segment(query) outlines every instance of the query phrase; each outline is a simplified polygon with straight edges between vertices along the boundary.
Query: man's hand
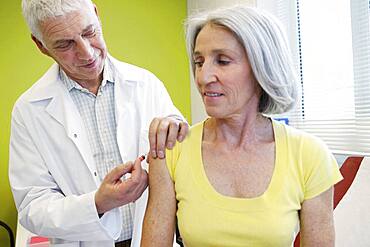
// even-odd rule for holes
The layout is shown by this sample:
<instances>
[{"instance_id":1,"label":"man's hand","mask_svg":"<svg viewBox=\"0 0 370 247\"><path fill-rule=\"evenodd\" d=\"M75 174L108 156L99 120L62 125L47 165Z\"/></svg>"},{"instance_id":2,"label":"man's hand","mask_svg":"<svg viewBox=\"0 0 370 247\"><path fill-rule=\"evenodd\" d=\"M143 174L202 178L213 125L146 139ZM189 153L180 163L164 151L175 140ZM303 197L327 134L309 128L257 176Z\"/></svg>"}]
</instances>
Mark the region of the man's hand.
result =
<instances>
[{"instance_id":1,"label":"man's hand","mask_svg":"<svg viewBox=\"0 0 370 247\"><path fill-rule=\"evenodd\" d=\"M102 214L114 208L127 204L136 200L139 198L146 188L148 184L148 175L146 171L141 167L141 162L144 158L144 155L135 160L135 163L131 162L126 163L118 166L110 171L105 177L103 181L95 195L95 202L98 214ZM123 181L121 179L122 176L127 173L131 173L131 177Z\"/></svg>"},{"instance_id":2,"label":"man's hand","mask_svg":"<svg viewBox=\"0 0 370 247\"><path fill-rule=\"evenodd\" d=\"M170 116L162 118L154 118L150 124L149 133L150 151L150 155L154 158L165 158L165 152L166 146L169 150L173 148L177 140L182 143L188 133L189 127L187 123L181 120L177 119L173 116Z\"/></svg>"}]
</instances>

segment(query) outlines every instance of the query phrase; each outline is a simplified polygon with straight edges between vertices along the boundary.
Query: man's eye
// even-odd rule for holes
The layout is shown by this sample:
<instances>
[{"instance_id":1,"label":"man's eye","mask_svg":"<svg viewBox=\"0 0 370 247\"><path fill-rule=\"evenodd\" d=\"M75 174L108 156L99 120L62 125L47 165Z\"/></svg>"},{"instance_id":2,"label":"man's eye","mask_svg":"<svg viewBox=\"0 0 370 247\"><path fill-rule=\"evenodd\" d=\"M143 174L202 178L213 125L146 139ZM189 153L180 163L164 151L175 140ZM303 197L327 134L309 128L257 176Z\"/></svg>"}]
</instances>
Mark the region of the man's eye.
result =
<instances>
[{"instance_id":1,"label":"man's eye","mask_svg":"<svg viewBox=\"0 0 370 247\"><path fill-rule=\"evenodd\" d=\"M65 42L60 44L55 48L59 49L66 49L70 47L72 43L73 42L68 41L70 42Z\"/></svg>"},{"instance_id":2,"label":"man's eye","mask_svg":"<svg viewBox=\"0 0 370 247\"><path fill-rule=\"evenodd\" d=\"M84 34L84 37L89 37L87 38L94 37L96 33L95 30L91 30L93 31L90 31Z\"/></svg>"}]
</instances>

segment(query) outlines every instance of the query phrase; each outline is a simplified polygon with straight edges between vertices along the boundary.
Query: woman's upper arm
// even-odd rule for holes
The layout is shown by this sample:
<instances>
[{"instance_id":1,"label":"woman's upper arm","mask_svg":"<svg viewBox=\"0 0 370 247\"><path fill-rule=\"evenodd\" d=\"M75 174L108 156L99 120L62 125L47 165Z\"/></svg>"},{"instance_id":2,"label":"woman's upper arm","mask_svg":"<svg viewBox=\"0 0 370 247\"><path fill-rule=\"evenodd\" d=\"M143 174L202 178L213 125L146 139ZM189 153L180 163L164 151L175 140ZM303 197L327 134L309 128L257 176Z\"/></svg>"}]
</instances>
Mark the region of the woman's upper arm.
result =
<instances>
[{"instance_id":1,"label":"woman's upper arm","mask_svg":"<svg viewBox=\"0 0 370 247\"><path fill-rule=\"evenodd\" d=\"M173 242L173 237L175 229L176 202L174 184L170 176L166 163L166 159L156 159L150 158L149 163L149 197L144 219L141 246L172 246Z\"/></svg>"},{"instance_id":2,"label":"woman's upper arm","mask_svg":"<svg viewBox=\"0 0 370 247\"><path fill-rule=\"evenodd\" d=\"M333 187L330 187L329 189L318 195L310 199L305 200L302 204L302 207L300 213L300 226L301 242L301 246L334 246L335 242L335 236L333 220Z\"/></svg>"}]
</instances>

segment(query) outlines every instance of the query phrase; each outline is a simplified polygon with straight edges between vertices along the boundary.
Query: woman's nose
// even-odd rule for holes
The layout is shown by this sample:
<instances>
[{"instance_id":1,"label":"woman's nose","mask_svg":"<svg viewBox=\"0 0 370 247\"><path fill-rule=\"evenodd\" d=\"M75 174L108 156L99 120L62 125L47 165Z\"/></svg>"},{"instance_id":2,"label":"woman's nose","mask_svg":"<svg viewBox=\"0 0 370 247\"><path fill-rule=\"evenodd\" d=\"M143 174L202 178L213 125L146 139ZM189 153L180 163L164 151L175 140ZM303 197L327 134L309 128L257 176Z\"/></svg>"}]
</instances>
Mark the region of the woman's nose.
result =
<instances>
[{"instance_id":1,"label":"woman's nose","mask_svg":"<svg viewBox=\"0 0 370 247\"><path fill-rule=\"evenodd\" d=\"M217 81L217 75L215 66L211 63L208 63L204 62L202 66L196 70L195 77L196 75L196 81L201 84L206 84L211 83Z\"/></svg>"}]
</instances>

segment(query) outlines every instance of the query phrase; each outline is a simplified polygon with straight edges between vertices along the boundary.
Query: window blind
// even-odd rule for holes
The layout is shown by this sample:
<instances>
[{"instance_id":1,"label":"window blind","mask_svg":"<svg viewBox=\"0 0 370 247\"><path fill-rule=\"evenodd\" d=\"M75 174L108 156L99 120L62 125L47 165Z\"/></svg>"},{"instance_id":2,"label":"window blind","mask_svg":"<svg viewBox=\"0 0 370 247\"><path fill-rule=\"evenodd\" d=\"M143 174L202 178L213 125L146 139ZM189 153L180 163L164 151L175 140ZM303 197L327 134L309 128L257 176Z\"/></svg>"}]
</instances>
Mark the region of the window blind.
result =
<instances>
[{"instance_id":1,"label":"window blind","mask_svg":"<svg viewBox=\"0 0 370 247\"><path fill-rule=\"evenodd\" d=\"M256 6L266 7L281 20L287 30L297 68L300 85L300 98L296 108L289 113L274 117L284 117L289 119L289 124L297 128L302 129L323 139L333 152L339 154L353 154L370 155L370 41L369 14L370 2L366 0L328 0L324 1L314 0L307 1L299 0L281 0L277 1L259 0Z\"/></svg>"}]
</instances>

